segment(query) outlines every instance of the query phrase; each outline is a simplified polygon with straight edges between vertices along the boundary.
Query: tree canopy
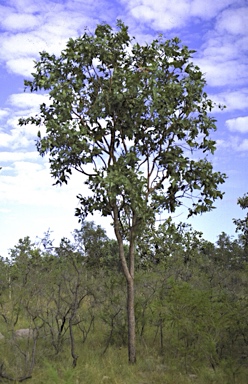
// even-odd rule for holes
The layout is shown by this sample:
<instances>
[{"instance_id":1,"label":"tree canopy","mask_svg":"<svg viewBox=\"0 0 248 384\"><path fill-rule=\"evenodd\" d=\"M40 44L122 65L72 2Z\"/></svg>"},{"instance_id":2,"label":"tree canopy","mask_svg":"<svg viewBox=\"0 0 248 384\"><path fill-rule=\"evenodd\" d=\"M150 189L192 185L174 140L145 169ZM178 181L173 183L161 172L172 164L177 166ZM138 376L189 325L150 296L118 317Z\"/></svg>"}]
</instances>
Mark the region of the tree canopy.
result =
<instances>
[{"instance_id":1,"label":"tree canopy","mask_svg":"<svg viewBox=\"0 0 248 384\"><path fill-rule=\"evenodd\" d=\"M129 36L127 27L119 20L117 33L108 25L98 25L94 35L87 32L81 37L69 40L66 48L58 58L43 51L40 55L40 61L36 62L32 80L24 83L32 92L40 90L49 91L50 105L41 104L40 115L21 120L21 124L26 123L44 124L46 128L46 135L39 134L37 146L41 156L49 152L50 158L51 172L57 183L67 182L74 168L86 176L85 182L93 193L91 197L78 196L82 205L76 214L86 214L98 210L104 215L112 215L115 207L120 215L126 219L134 208L139 217L149 216L159 209L164 209L173 212L182 202L182 198L187 197L191 203L193 194L197 191L197 196L190 208L190 215L212 209L214 200L223 196L217 187L224 182L224 175L213 171L212 164L205 158L196 157L193 153L214 153L215 143L209 136L216 128L214 118L207 115L213 109L213 103L204 91L206 82L199 68L190 61L193 51L181 45L179 39L166 40L161 36L150 44L141 45Z\"/></svg>"}]
</instances>

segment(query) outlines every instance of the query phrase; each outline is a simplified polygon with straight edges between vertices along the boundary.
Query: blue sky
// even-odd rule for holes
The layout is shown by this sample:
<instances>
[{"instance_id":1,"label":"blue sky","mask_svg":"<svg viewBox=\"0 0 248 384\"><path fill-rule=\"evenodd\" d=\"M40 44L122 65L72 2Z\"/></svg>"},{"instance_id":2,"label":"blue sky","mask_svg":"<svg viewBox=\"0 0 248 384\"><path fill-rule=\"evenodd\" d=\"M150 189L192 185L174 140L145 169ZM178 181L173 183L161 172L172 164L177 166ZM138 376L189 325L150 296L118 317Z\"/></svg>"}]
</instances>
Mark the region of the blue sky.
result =
<instances>
[{"instance_id":1,"label":"blue sky","mask_svg":"<svg viewBox=\"0 0 248 384\"><path fill-rule=\"evenodd\" d=\"M59 54L70 37L76 37L84 33L85 27L93 32L96 25L104 21L115 27L116 19L122 19L129 27L130 32L140 43L149 42L161 33L168 39L177 36L181 39L183 44L196 51L192 61L199 66L205 75L208 84L206 91L212 100L227 105L223 112L217 109L213 113L217 120L217 132L212 136L217 142L217 150L213 159L214 168L227 174L228 178L222 189L225 193L224 199L217 202L215 210L188 221L197 230L202 231L206 239L215 242L219 234L223 231L230 235L235 235L235 228L231 220L245 215L237 205L237 198L248 192L248 30L248 5L246 0L122 0L118 1L100 0L70 0L66 1L56 0L2 0L0 6L0 165L2 169L0 173L0 255L6 257L9 249L25 236L30 236L33 241L50 228L57 243L62 236L69 237L74 228L78 228L77 220L74 216L74 210L77 205L76 195L85 191L85 187L79 175L75 175L67 186L54 187L49 171L48 159L39 157L35 147L36 127L19 127L17 123L19 118L35 113L46 96L24 93L23 81L30 78L33 67L33 60L38 59L40 51L45 50L51 53ZM110 236L112 232L106 220L97 215L89 218L99 224L106 227ZM178 210L175 221L186 221L186 213Z\"/></svg>"}]
</instances>

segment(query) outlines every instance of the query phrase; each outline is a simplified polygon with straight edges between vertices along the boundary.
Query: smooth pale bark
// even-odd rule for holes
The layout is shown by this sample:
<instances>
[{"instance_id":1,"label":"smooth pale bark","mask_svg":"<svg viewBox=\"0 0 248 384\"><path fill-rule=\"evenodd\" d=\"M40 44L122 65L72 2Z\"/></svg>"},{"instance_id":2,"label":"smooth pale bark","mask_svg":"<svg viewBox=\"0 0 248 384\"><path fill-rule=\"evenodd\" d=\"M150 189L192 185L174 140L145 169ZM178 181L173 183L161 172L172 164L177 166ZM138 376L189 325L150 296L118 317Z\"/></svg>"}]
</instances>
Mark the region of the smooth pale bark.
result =
<instances>
[{"instance_id":1,"label":"smooth pale bark","mask_svg":"<svg viewBox=\"0 0 248 384\"><path fill-rule=\"evenodd\" d=\"M121 234L120 229L118 214L118 209L119 208L115 207L114 212L114 228L119 248L119 255L122 267L123 272L126 279L127 293L127 309L128 331L128 350L129 362L133 365L136 361L136 339L135 318L135 314L134 305L135 301L134 282L134 256L135 242L134 231L135 225L133 225L130 231L129 248L129 265L128 265L125 257L123 239ZM135 216L132 223L135 224Z\"/></svg>"},{"instance_id":2,"label":"smooth pale bark","mask_svg":"<svg viewBox=\"0 0 248 384\"><path fill-rule=\"evenodd\" d=\"M133 365L136 361L136 338L135 321L134 300L134 280L132 279L129 281L127 281L127 305L128 325L128 348L129 362Z\"/></svg>"}]
</instances>

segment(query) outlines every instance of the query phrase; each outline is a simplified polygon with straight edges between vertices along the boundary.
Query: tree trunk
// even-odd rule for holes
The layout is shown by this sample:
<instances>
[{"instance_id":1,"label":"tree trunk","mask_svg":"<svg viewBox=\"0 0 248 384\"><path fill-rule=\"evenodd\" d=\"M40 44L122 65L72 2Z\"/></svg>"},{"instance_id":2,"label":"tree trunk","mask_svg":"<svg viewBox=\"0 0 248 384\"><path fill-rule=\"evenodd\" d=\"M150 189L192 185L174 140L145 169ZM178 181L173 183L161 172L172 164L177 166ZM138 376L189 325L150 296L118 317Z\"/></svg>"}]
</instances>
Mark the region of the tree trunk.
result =
<instances>
[{"instance_id":1,"label":"tree trunk","mask_svg":"<svg viewBox=\"0 0 248 384\"><path fill-rule=\"evenodd\" d=\"M136 217L133 213L132 228L130 228L129 247L129 277L127 280L127 303L128 325L128 344L129 362L133 365L136 361L136 353L135 340L136 336L135 319L135 291L134 287L135 261L135 231Z\"/></svg>"},{"instance_id":2,"label":"tree trunk","mask_svg":"<svg viewBox=\"0 0 248 384\"><path fill-rule=\"evenodd\" d=\"M129 362L133 365L136 361L136 345L135 338L136 340L135 321L134 300L134 281L132 277L130 278L132 279L127 280L127 305L128 325L128 348Z\"/></svg>"},{"instance_id":3,"label":"tree trunk","mask_svg":"<svg viewBox=\"0 0 248 384\"><path fill-rule=\"evenodd\" d=\"M135 243L134 234L132 230L130 231L129 248L129 265L127 265L127 261L124 253L124 249L123 238L122 238L119 225L118 212L117 205L114 210L114 225L115 233L117 240L119 248L119 255L122 267L123 272L126 279L127 289L127 308L128 330L128 350L129 362L133 365L136 361L136 350L135 343L136 335L135 322L134 299L135 294L134 291L134 257Z\"/></svg>"}]
</instances>

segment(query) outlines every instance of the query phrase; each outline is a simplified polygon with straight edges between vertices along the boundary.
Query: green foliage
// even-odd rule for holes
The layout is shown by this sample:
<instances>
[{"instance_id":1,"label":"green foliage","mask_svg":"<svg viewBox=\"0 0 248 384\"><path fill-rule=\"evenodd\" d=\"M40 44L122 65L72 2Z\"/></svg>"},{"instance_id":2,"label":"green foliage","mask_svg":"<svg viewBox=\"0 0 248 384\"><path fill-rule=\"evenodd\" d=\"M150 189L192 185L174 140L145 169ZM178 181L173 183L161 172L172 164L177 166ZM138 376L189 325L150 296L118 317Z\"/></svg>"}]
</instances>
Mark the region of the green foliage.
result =
<instances>
[{"instance_id":1,"label":"green foliage","mask_svg":"<svg viewBox=\"0 0 248 384\"><path fill-rule=\"evenodd\" d=\"M185 264L195 256L197 256L196 251L202 247L202 233L194 230L190 225L183 223L179 223L177 226L170 217L162 223L158 225L158 227L147 225L143 233L139 238L137 242L137 253L139 257L138 263L140 267L145 268L151 266L151 263L156 264L162 264L166 266L171 257L172 259L180 258Z\"/></svg>"},{"instance_id":2,"label":"green foliage","mask_svg":"<svg viewBox=\"0 0 248 384\"><path fill-rule=\"evenodd\" d=\"M241 237L237 239L232 240L226 233L222 232L219 236L217 242L217 248L214 256L215 258L216 264L224 264L227 268L240 269L244 268L247 262L247 251L245 243L243 238Z\"/></svg>"},{"instance_id":3,"label":"green foliage","mask_svg":"<svg viewBox=\"0 0 248 384\"><path fill-rule=\"evenodd\" d=\"M106 232L101 226L97 226L92 222L86 221L82 221L80 230L74 230L74 239L76 246L77 251L82 255L87 266L88 267L92 267L96 271L103 268L114 270L115 269L120 270L120 264L118 258L118 245L115 240L111 240L107 237Z\"/></svg>"},{"instance_id":4,"label":"green foliage","mask_svg":"<svg viewBox=\"0 0 248 384\"><path fill-rule=\"evenodd\" d=\"M248 213L247 213L244 219L233 219L233 221L236 226L236 230L237 232L241 232L241 239L246 249L246 258L248 255ZM247 192L244 196L239 198L238 201L238 205L243 209L247 209L248 207L248 195Z\"/></svg>"},{"instance_id":5,"label":"green foliage","mask_svg":"<svg viewBox=\"0 0 248 384\"><path fill-rule=\"evenodd\" d=\"M0 373L13 379L18 379L31 375L33 383L52 382L68 383L73 382L97 383L101 382L126 383L132 382L177 383L246 383L248 366L247 361L248 352L247 333L248 301L247 266L244 262L241 267L231 263L232 253L238 252L237 244L225 234L220 235L216 246L203 240L201 234L184 224L175 225L169 220L142 238L143 242L137 246L136 256L141 265L136 274L136 298L135 307L137 327L137 347L141 357L135 366L128 366L123 361L126 357L125 347L127 342L127 322L124 310L126 298L123 290L124 276L111 267L104 263L104 256L108 239L103 229L91 222L83 224L82 229L75 232L74 243L64 238L58 247L47 247L43 250L31 242L29 238L21 239L11 252L14 257L12 262L1 261L1 281L0 331L6 338L0 341ZM36 329L35 336L24 340L15 339L12 332L21 328ZM160 257L160 263L154 263L152 254L144 259L143 250L150 245L155 255ZM52 244L43 238L40 244ZM97 262L103 260L100 269ZM88 263L89 254L93 261Z\"/></svg>"},{"instance_id":6,"label":"green foliage","mask_svg":"<svg viewBox=\"0 0 248 384\"><path fill-rule=\"evenodd\" d=\"M213 171L211 163L205 158L197 160L194 154L215 153L215 143L209 136L216 128L214 118L207 115L214 105L204 92L205 80L199 68L190 61L193 51L181 45L179 39L165 40L162 36L148 44L142 46L128 35L128 27L118 20L116 33L108 24L97 25L94 35L86 32L82 37L69 40L66 48L58 58L45 52L40 52L40 61L36 62L32 81L25 81L25 85L32 93L41 90L48 91L50 96L50 104L41 104L39 115L20 120L20 124L44 124L46 128L45 136L38 134L37 148L41 155L49 152L51 173L58 184L67 183L73 169L82 173L85 177L85 182L93 194L89 197L78 196L81 206L75 213L80 216L98 210L104 215L114 215L114 209L118 210L118 216L123 230L131 225L129 221L134 213L138 219L144 222L153 217L162 208L173 212L182 202L182 198L194 198L194 203L189 209L189 216L213 209L213 202L222 195L217 186L225 181L225 175Z\"/></svg>"}]
</instances>

